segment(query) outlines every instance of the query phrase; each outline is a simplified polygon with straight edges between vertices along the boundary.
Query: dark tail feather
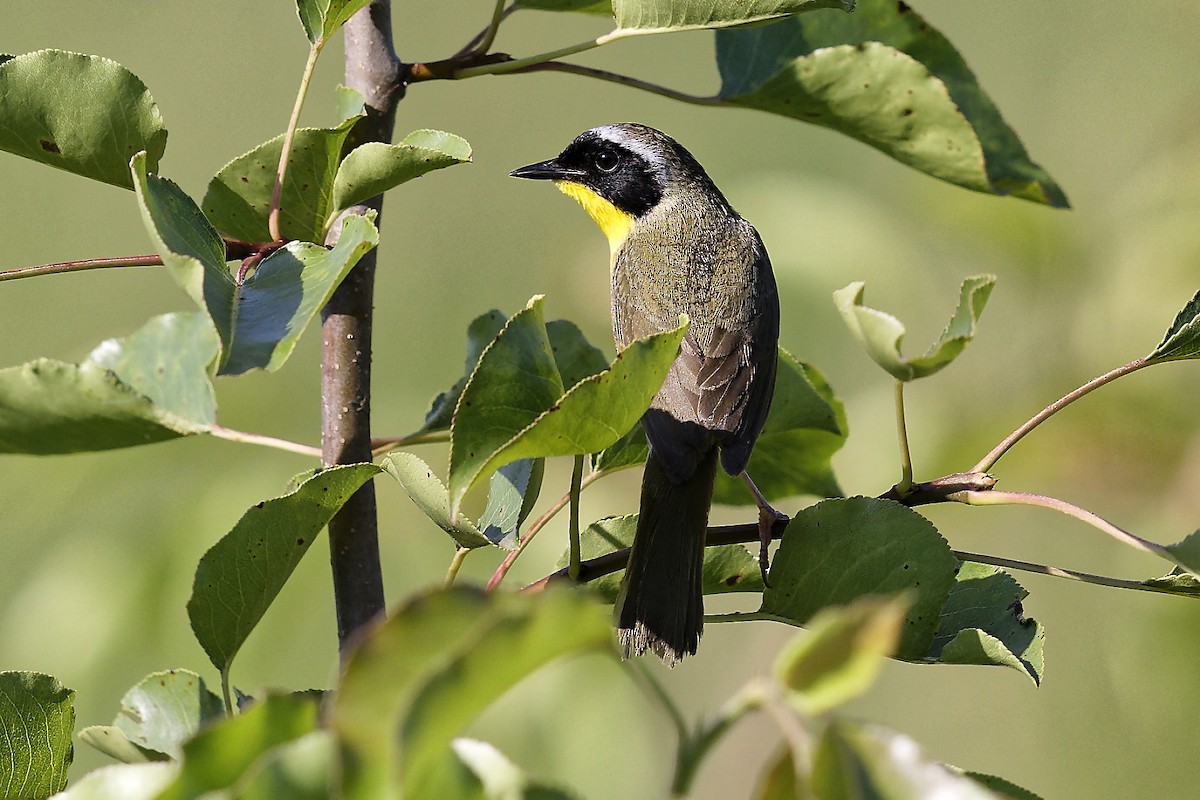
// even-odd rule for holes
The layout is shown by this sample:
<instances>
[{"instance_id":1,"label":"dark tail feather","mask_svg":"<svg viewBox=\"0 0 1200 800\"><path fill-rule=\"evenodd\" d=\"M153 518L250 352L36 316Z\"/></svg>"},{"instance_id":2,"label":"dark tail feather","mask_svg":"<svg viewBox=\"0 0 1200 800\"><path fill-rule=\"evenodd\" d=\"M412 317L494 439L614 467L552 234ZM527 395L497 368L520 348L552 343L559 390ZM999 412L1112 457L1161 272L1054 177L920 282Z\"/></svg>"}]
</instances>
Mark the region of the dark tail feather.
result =
<instances>
[{"instance_id":1,"label":"dark tail feather","mask_svg":"<svg viewBox=\"0 0 1200 800\"><path fill-rule=\"evenodd\" d=\"M705 538L717 464L717 450L714 446L700 461L691 477L680 483L670 481L659 457L651 449L644 473L638 526L622 588L615 606L624 658L641 655L649 648L671 667L688 654L695 654L703 626L702 570Z\"/></svg>"}]
</instances>

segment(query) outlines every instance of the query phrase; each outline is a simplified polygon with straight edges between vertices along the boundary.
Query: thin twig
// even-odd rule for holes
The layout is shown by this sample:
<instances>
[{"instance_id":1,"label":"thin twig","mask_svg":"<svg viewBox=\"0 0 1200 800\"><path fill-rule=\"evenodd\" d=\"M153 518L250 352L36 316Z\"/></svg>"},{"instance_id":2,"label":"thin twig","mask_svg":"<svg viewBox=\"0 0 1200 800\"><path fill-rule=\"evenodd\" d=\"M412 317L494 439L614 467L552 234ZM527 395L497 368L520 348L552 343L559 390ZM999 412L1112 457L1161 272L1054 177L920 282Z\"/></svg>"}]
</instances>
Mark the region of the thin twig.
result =
<instances>
[{"instance_id":1,"label":"thin twig","mask_svg":"<svg viewBox=\"0 0 1200 800\"><path fill-rule=\"evenodd\" d=\"M969 472L988 472L1007 451L1027 434L1047 419L1068 405L1098 388L1118 378L1131 373L1149 364L1145 358L1140 358L1098 377L1074 390L1048 406L1015 430L994 448L973 467Z\"/></svg>"},{"instance_id":2,"label":"thin twig","mask_svg":"<svg viewBox=\"0 0 1200 800\"><path fill-rule=\"evenodd\" d=\"M954 550L953 554L960 560L988 564L1005 568L1056 577L1103 586L1184 596L1182 593L1165 588L1150 585L1140 581L1116 578L1051 566L984 554Z\"/></svg>"},{"instance_id":3,"label":"thin twig","mask_svg":"<svg viewBox=\"0 0 1200 800\"><path fill-rule=\"evenodd\" d=\"M311 45L290 119L284 137L281 153L271 200L268 220L270 234L275 241L282 241L280 218L281 192L299 119L311 80L317 59L325 44L325 40L319 36Z\"/></svg>"},{"instance_id":4,"label":"thin twig","mask_svg":"<svg viewBox=\"0 0 1200 800\"><path fill-rule=\"evenodd\" d=\"M371 438L372 457L378 457L399 448L418 444L441 443L450 441L449 431L419 431L400 437L393 437Z\"/></svg>"},{"instance_id":5,"label":"thin twig","mask_svg":"<svg viewBox=\"0 0 1200 800\"><path fill-rule=\"evenodd\" d=\"M517 10L518 6L514 3L505 8L505 0L497 0L493 13L493 17L488 26L483 29L470 40L454 57L459 58L471 53L486 54L494 41L501 23L510 15Z\"/></svg>"},{"instance_id":6,"label":"thin twig","mask_svg":"<svg viewBox=\"0 0 1200 800\"><path fill-rule=\"evenodd\" d=\"M714 96L700 96L687 93L625 75L585 66L557 61L547 61L508 71L513 74L525 74L550 71L579 75L638 89L670 99L695 105L714 106L725 104L721 98Z\"/></svg>"},{"instance_id":7,"label":"thin twig","mask_svg":"<svg viewBox=\"0 0 1200 800\"><path fill-rule=\"evenodd\" d=\"M235 430L218 425L213 425L208 432L213 436L231 441L258 445L316 458L320 458L323 452L319 448L269 436Z\"/></svg>"},{"instance_id":8,"label":"thin twig","mask_svg":"<svg viewBox=\"0 0 1200 800\"><path fill-rule=\"evenodd\" d=\"M626 32L615 30L608 34L558 49L522 58L498 60L492 63L487 63L455 70L451 73L454 80L492 74L503 74L519 71L527 67L597 48L627 36Z\"/></svg>"},{"instance_id":9,"label":"thin twig","mask_svg":"<svg viewBox=\"0 0 1200 800\"><path fill-rule=\"evenodd\" d=\"M88 259L26 267L0 271L0 281L12 280L43 275L64 273L107 268L143 266L163 266L162 257L156 254L145 255L121 257Z\"/></svg>"}]
</instances>

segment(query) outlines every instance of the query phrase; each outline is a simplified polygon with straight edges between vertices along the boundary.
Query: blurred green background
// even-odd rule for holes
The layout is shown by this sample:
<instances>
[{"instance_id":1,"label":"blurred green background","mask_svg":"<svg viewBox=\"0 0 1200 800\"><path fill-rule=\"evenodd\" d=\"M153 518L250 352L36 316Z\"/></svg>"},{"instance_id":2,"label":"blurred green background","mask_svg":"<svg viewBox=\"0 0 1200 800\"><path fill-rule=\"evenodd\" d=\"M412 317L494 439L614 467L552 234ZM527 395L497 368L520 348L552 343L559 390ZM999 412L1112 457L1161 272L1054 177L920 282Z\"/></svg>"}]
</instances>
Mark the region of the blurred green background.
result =
<instances>
[{"instance_id":1,"label":"blurred green background","mask_svg":"<svg viewBox=\"0 0 1200 800\"><path fill-rule=\"evenodd\" d=\"M667 130L687 145L769 246L783 295L782 345L823 369L848 406L852 438L835 462L847 493L878 494L898 478L889 379L860 353L836 317L829 293L856 278L867 281L866 301L909 322L909 351L921 351L949 316L961 277L990 270L1000 276L977 341L947 372L911 387L909 427L918 479L966 468L1019 422L1075 385L1149 351L1196 288L1200 249L1200 5L1188 0L1119 4L928 0L915 7L956 44L1032 154L1066 189L1075 209L1061 212L940 184L840 135L761 113L685 106L613 85L553 74L416 85L398 112L397 135L425 126L459 133L475 146L475 163L429 176L392 192L385 208L377 299L375 435L399 435L418 427L430 398L459 376L467 322L491 306L512 314L534 293L546 293L548 316L572 319L608 350L606 242L577 207L549 187L506 178L511 168L553 155L580 130L609 121L636 120ZM110 722L123 691L154 669L189 667L216 679L189 630L184 606L197 560L253 502L282 493L288 477L313 465L301 457L201 437L137 450L53 458L0 458L0 668L46 671L76 690L79 726ZM936 759L1004 776L1048 797L1195 797L1193 724L1200 710L1200 603L1017 574L1031 594L1024 609L1047 625L1046 681L1040 690L1013 671L888 664L876 688L848 711L915 736ZM284 129L307 48L290 2L7 2L0 13L0 52L19 53L49 46L111 57L141 76L158 102L171 133L161 170L197 198L222 164ZM1182 539L1200 520L1199 368L1188 363L1158 367L1102 390L1043 427L997 465L1001 486L1063 496L1159 542ZM616 665L599 658L562 664L529 680L474 728L536 774L568 784L588 799L662 796L669 780L670 726ZM0 291L0 365L46 356L76 361L102 339L131 333L149 316L190 306L163 271L146 267L5 283ZM150 251L132 194L0 154L0 268ZM1128 577L1160 575L1168 568L1068 519L1031 509L936 507L927 512L954 547ZM328 686L337 661L327 562L317 546L234 664L235 683L246 688ZM220 421L227 426L316 444L319 337L311 330L282 372L219 382ZM661 677L690 715L706 714L770 662L795 629L758 624L709 626L699 656ZM440 581L453 549L392 482L380 479L381 536L389 601ZM578 60L701 94L716 90L711 33L623 41ZM394 4L398 52L407 61L444 58L487 22L490 0ZM703 771L696 798L743 798L778 736L765 718L738 728ZM602 18L522 12L505 23L497 47L521 56L602 34ZM584 496L585 519L635 510L638 476L632 471L600 483ZM323 56L303 121L333 123L332 90L341 78L340 43ZM564 546L564 523L551 526L512 572L512 585L545 575ZM466 562L462 580L486 581L500 554L476 553ZM551 464L543 496L556 497L568 487L565 464ZM716 522L747 521L750 509L717 508ZM104 761L80 746L74 775ZM737 597L710 601L711 611L746 607ZM443 466L444 449L425 446L419 454Z\"/></svg>"}]
</instances>

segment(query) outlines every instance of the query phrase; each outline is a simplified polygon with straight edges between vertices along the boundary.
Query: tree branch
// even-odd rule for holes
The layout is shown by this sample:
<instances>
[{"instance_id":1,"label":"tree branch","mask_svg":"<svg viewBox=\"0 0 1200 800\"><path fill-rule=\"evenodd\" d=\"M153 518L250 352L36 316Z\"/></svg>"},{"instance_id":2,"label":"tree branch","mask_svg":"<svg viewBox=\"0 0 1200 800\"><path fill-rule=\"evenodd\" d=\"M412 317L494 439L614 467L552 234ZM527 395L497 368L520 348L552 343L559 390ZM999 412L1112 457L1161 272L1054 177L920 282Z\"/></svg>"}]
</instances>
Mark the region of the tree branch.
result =
<instances>
[{"instance_id":1,"label":"tree branch","mask_svg":"<svg viewBox=\"0 0 1200 800\"><path fill-rule=\"evenodd\" d=\"M325 466L371 461L370 406L373 293L377 248L367 253L339 286L322 313L322 459ZM340 651L344 655L356 631L384 612L385 603L378 545L378 526L373 482L368 482L341 508L328 525ZM347 150L367 141L391 141L397 102L403 97L403 85L399 82L400 66L392 44L390 0L374 0L345 24L345 84L364 95L368 115L352 129L346 144ZM369 207L381 212L382 195L346 212L361 214ZM342 227L334 222L329 238L335 241Z\"/></svg>"}]
</instances>

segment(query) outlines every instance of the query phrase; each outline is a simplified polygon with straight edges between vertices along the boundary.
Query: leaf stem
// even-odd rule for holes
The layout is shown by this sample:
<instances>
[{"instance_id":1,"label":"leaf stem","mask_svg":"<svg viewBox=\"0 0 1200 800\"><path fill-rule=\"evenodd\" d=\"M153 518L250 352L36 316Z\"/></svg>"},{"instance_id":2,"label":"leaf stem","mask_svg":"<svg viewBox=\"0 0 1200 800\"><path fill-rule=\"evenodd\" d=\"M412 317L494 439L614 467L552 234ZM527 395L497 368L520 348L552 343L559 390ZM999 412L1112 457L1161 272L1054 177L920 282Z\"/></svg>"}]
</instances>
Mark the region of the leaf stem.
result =
<instances>
[{"instance_id":1,"label":"leaf stem","mask_svg":"<svg viewBox=\"0 0 1200 800\"><path fill-rule=\"evenodd\" d=\"M271 200L268 221L270 234L275 241L283 241L280 223L281 192L300 115L311 81L317 59L325 44L325 38L318 37L311 46L284 139Z\"/></svg>"},{"instance_id":2,"label":"leaf stem","mask_svg":"<svg viewBox=\"0 0 1200 800\"><path fill-rule=\"evenodd\" d=\"M1113 524L1091 512L1061 499L1032 493L989 490L990 491L966 491L952 495L949 499L975 506L1024 505L1039 507L1057 511L1089 524L1128 546L1157 556L1187 569L1186 565L1179 562L1171 552L1163 546L1137 536Z\"/></svg>"},{"instance_id":3,"label":"leaf stem","mask_svg":"<svg viewBox=\"0 0 1200 800\"><path fill-rule=\"evenodd\" d=\"M233 716L236 708L233 703L230 685L230 677L228 668L220 670L220 676L223 700L225 711L227 717Z\"/></svg>"},{"instance_id":4,"label":"leaf stem","mask_svg":"<svg viewBox=\"0 0 1200 800\"><path fill-rule=\"evenodd\" d=\"M568 576L574 581L578 581L581 556L579 522L579 512L581 485L584 463L584 454L575 455L570 492L569 537L569 551Z\"/></svg>"},{"instance_id":5,"label":"leaf stem","mask_svg":"<svg viewBox=\"0 0 1200 800\"><path fill-rule=\"evenodd\" d=\"M894 488L902 495L907 494L913 485L913 471L906 425L904 402L904 381L896 380L894 390L896 421L902 472L900 481Z\"/></svg>"},{"instance_id":6,"label":"leaf stem","mask_svg":"<svg viewBox=\"0 0 1200 800\"><path fill-rule=\"evenodd\" d=\"M486 588L488 592L498 587L515 561L541 529L560 511L571 501L572 493L569 492L556 501L531 524L525 534L519 540L517 547L509 552L490 578ZM583 477L580 483L579 492L581 492L595 481L608 473L601 471L594 471Z\"/></svg>"},{"instance_id":7,"label":"leaf stem","mask_svg":"<svg viewBox=\"0 0 1200 800\"><path fill-rule=\"evenodd\" d=\"M371 438L372 457L378 457L401 447L420 444L439 443L447 442L451 439L448 431L419 431L400 437Z\"/></svg>"},{"instance_id":8,"label":"leaf stem","mask_svg":"<svg viewBox=\"0 0 1200 800\"><path fill-rule=\"evenodd\" d=\"M265 446L314 458L320 458L322 453L320 448L310 446L286 440L259 434L235 430L218 425L214 425L207 431L213 436L231 441Z\"/></svg>"},{"instance_id":9,"label":"leaf stem","mask_svg":"<svg viewBox=\"0 0 1200 800\"><path fill-rule=\"evenodd\" d=\"M960 560L988 564L1010 569L1046 575L1103 586L1184 596L1180 593L1166 588L1153 586L1140 581L1116 578L990 555L954 550L953 554Z\"/></svg>"},{"instance_id":10,"label":"leaf stem","mask_svg":"<svg viewBox=\"0 0 1200 800\"><path fill-rule=\"evenodd\" d=\"M50 274L56 274L106 268L142 266L162 266L162 257L156 254L149 255L88 259L41 265L0 271L0 282L5 281Z\"/></svg>"},{"instance_id":11,"label":"leaf stem","mask_svg":"<svg viewBox=\"0 0 1200 800\"><path fill-rule=\"evenodd\" d=\"M496 0L493 16L488 26L477 34L457 53L456 58L471 53L485 54L491 48L502 22L517 9L517 5L513 3L505 7L506 0Z\"/></svg>"},{"instance_id":12,"label":"leaf stem","mask_svg":"<svg viewBox=\"0 0 1200 800\"><path fill-rule=\"evenodd\" d=\"M483 75L512 73L534 65L539 64L599 47L625 37L627 34L620 30L614 30L605 35L561 48L527 57L483 64L454 70L452 76L455 80Z\"/></svg>"},{"instance_id":13,"label":"leaf stem","mask_svg":"<svg viewBox=\"0 0 1200 800\"><path fill-rule=\"evenodd\" d=\"M461 547L457 547L453 557L448 568L443 587L448 589L453 586L458 573L467 554L471 552L471 548Z\"/></svg>"},{"instance_id":14,"label":"leaf stem","mask_svg":"<svg viewBox=\"0 0 1200 800\"><path fill-rule=\"evenodd\" d=\"M646 91L670 99L695 105L710 106L723 105L724 101L715 96L700 96L690 94L621 74L585 66L557 61L547 61L512 70L511 74L525 74L548 71L574 74L614 83Z\"/></svg>"},{"instance_id":15,"label":"leaf stem","mask_svg":"<svg viewBox=\"0 0 1200 800\"><path fill-rule=\"evenodd\" d=\"M988 472L1007 451L1027 434L1047 419L1073 402L1102 386L1152 363L1143 358L1139 358L1100 376L1074 390L1048 406L1011 433L976 464L969 472Z\"/></svg>"}]
</instances>

